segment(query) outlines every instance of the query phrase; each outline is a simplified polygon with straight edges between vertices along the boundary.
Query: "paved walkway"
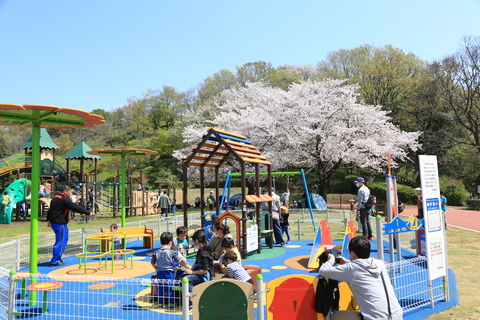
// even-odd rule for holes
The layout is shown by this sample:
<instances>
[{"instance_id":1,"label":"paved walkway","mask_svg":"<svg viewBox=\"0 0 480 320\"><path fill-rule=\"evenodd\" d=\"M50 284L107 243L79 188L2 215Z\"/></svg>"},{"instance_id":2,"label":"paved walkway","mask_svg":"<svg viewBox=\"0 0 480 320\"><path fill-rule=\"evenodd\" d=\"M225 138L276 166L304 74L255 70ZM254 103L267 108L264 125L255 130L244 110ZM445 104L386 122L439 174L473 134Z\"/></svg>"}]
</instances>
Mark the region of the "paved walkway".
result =
<instances>
[{"instance_id":1,"label":"paved walkway","mask_svg":"<svg viewBox=\"0 0 480 320\"><path fill-rule=\"evenodd\" d=\"M457 227L473 231L480 232L480 211L469 210L465 207L447 206L447 213L446 211L447 219L447 224L450 226ZM417 207L413 205L406 205L402 215L407 215L409 216L417 214Z\"/></svg>"}]
</instances>

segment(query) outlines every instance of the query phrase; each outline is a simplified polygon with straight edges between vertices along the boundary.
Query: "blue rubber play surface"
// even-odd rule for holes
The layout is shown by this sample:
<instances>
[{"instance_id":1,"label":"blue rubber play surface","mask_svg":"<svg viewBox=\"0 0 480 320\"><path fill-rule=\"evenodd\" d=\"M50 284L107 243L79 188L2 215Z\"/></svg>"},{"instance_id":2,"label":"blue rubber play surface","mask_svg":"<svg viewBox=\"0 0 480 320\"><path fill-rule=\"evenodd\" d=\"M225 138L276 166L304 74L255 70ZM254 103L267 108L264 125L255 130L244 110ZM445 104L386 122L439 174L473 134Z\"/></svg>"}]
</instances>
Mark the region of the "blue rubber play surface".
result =
<instances>
[{"instance_id":1,"label":"blue rubber play surface","mask_svg":"<svg viewBox=\"0 0 480 320\"><path fill-rule=\"evenodd\" d=\"M42 319L54 318L54 315L62 314L62 310L55 310L67 301L70 308L78 309L79 314L87 312L93 317L96 309L89 308L89 299L93 299L92 303L99 303L98 299L105 299L101 302L102 312L111 307L121 308L125 315L124 319L150 319L157 318L158 314L143 307L139 301L140 297L150 290L149 286L151 275L155 273L150 265L150 257L154 250L141 248L142 242L129 242L127 247L135 249L134 262L134 268L130 270L129 261L123 267L120 261L116 261L116 268L121 269L122 275L121 281L100 280L96 279L75 281L63 281L62 292L68 293L68 297L58 297L60 289L57 293L57 297L52 294L52 301L49 305L49 312L41 315L41 306L29 307L26 299L18 299L17 304L17 311L36 316ZM283 276L296 275L303 275L318 276L316 270L308 269L307 266L313 245L313 241L292 241L289 245L282 247L277 246L272 249L263 246L261 254L253 253L241 262L245 265L255 265L261 267L264 282L268 282ZM433 310L429 303L422 305L404 314L404 319L422 319L457 305L459 301L455 275L451 269L449 272L450 302L436 301ZM401 306L410 305L416 301L424 301L430 298L416 289L417 284L415 278L402 276L402 270L390 270L395 274L394 278L397 285L404 287L412 286L413 294L407 298L399 299ZM66 274L73 274L72 269L78 275L83 276L78 267L79 260L75 257L64 258L65 266L53 268L47 263L38 265L38 271L42 274L47 274L55 280L54 274L59 274L63 268ZM417 255L403 248L401 254L403 260L414 258ZM372 257L377 258L376 242L372 241ZM425 270L424 265L411 265L415 274L415 267L420 272ZM191 253L187 257L188 263L193 263L195 254ZM384 250L384 260L390 261L389 252ZM169 317L181 318L181 314L170 313ZM98 258L89 260L89 262L99 263ZM340 246L342 241L334 241L334 245ZM157 240L154 247L158 248L160 244ZM118 276L109 274L101 276ZM89 291L96 294L89 295ZM108 299L114 295L115 299ZM128 278L133 279L129 283ZM441 281L440 278L433 281ZM99 297L99 291L103 294ZM434 295L440 294L434 291Z\"/></svg>"}]
</instances>

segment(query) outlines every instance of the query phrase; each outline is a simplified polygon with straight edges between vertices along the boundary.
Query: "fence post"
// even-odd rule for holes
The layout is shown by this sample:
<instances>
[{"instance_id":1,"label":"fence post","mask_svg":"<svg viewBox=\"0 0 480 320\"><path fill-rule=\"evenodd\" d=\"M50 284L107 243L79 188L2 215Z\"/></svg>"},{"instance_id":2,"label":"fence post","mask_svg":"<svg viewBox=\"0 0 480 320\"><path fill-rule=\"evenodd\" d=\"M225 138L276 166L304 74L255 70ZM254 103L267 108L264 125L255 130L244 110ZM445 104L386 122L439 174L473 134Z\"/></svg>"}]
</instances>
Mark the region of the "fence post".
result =
<instances>
[{"instance_id":1,"label":"fence post","mask_svg":"<svg viewBox=\"0 0 480 320\"><path fill-rule=\"evenodd\" d=\"M161 228L161 220L159 215L157 222L158 230L157 234L160 234Z\"/></svg>"},{"instance_id":2,"label":"fence post","mask_svg":"<svg viewBox=\"0 0 480 320\"><path fill-rule=\"evenodd\" d=\"M265 305L264 298L264 293L269 291L269 289L263 289L263 278L262 274L258 274L256 277L257 287L257 295L256 293L257 299L257 316L258 320L263 320L265 319L264 312L264 303Z\"/></svg>"},{"instance_id":3,"label":"fence post","mask_svg":"<svg viewBox=\"0 0 480 320\"><path fill-rule=\"evenodd\" d=\"M88 250L86 243L86 232L85 228L82 228L82 234L81 232L82 238L82 251L83 253L87 252L87 248Z\"/></svg>"},{"instance_id":4,"label":"fence post","mask_svg":"<svg viewBox=\"0 0 480 320\"><path fill-rule=\"evenodd\" d=\"M21 242L19 238L16 238L16 270L20 270L21 258Z\"/></svg>"},{"instance_id":5,"label":"fence post","mask_svg":"<svg viewBox=\"0 0 480 320\"><path fill-rule=\"evenodd\" d=\"M378 259L383 261L384 260L384 256L383 237L383 222L382 218L378 215L377 214L376 223L376 227L377 245L377 249Z\"/></svg>"},{"instance_id":6,"label":"fence post","mask_svg":"<svg viewBox=\"0 0 480 320\"><path fill-rule=\"evenodd\" d=\"M297 219L297 223L298 237L298 241L302 240L301 239L300 231L301 233L300 224L300 219Z\"/></svg>"},{"instance_id":7,"label":"fence post","mask_svg":"<svg viewBox=\"0 0 480 320\"><path fill-rule=\"evenodd\" d=\"M15 269L10 271L9 282L8 299L7 314L8 320L13 320L15 316L16 295L16 291L15 278L16 273Z\"/></svg>"},{"instance_id":8,"label":"fence post","mask_svg":"<svg viewBox=\"0 0 480 320\"><path fill-rule=\"evenodd\" d=\"M182 300L182 320L189 320L189 299L190 295L189 290L189 281L187 277L183 277L182 280L182 296L181 294Z\"/></svg>"}]
</instances>

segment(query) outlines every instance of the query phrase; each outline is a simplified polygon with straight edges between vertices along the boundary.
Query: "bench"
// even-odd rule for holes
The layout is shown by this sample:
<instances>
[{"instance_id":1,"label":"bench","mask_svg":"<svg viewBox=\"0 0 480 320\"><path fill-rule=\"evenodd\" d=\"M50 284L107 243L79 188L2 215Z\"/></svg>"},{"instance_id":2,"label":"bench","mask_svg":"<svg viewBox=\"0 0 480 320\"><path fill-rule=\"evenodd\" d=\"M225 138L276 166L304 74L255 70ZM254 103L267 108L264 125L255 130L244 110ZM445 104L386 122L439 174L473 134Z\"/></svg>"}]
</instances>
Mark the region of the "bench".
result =
<instances>
[{"instance_id":1,"label":"bench","mask_svg":"<svg viewBox=\"0 0 480 320\"><path fill-rule=\"evenodd\" d=\"M129 238L143 238L143 247L145 248L154 249L154 233L153 229L150 229L145 226L140 226L138 227L132 227L118 228L117 232L118 232L120 239ZM109 251L110 241L106 240L101 240L101 251L104 252ZM110 229L105 228L101 228L101 234L110 234Z\"/></svg>"},{"instance_id":2,"label":"bench","mask_svg":"<svg viewBox=\"0 0 480 320\"><path fill-rule=\"evenodd\" d=\"M266 243L269 247L269 248L273 248L273 231L272 227L271 215L269 211L264 211L260 213L260 225L261 239L265 239Z\"/></svg>"}]
</instances>

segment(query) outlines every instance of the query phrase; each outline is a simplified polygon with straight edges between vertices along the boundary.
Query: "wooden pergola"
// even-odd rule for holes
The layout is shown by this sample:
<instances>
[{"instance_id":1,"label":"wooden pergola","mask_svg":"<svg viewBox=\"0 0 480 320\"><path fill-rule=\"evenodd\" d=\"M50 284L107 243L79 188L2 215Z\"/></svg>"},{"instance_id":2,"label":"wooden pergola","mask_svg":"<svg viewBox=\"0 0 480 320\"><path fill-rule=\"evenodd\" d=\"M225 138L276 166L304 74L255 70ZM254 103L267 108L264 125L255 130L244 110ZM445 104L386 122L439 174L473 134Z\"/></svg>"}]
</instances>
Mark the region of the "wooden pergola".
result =
<instances>
[{"instance_id":1,"label":"wooden pergola","mask_svg":"<svg viewBox=\"0 0 480 320\"><path fill-rule=\"evenodd\" d=\"M272 185L271 162L267 160L247 138L241 135L214 128L209 128L201 141L196 144L191 153L182 163L183 167L183 199L184 225L188 227L187 177L188 167L199 167L200 173L200 196L202 200L201 211L201 227L204 228L205 207L202 205L205 198L204 186L205 178L205 168L215 168L215 174L216 210L218 216L220 215L219 200L219 169L231 155L240 165L241 179L242 209L241 228L242 248L241 253L243 258L246 258L247 252L247 207L246 203L247 199L246 184L246 164L248 163L253 165L255 169L256 191L257 199L261 199L260 176L260 165L267 165L269 195L271 196ZM257 252L261 252L260 206L256 205L256 219L258 226L258 242L259 244ZM249 197L251 203L253 197ZM271 201L270 203L270 212L271 210Z\"/></svg>"}]
</instances>

